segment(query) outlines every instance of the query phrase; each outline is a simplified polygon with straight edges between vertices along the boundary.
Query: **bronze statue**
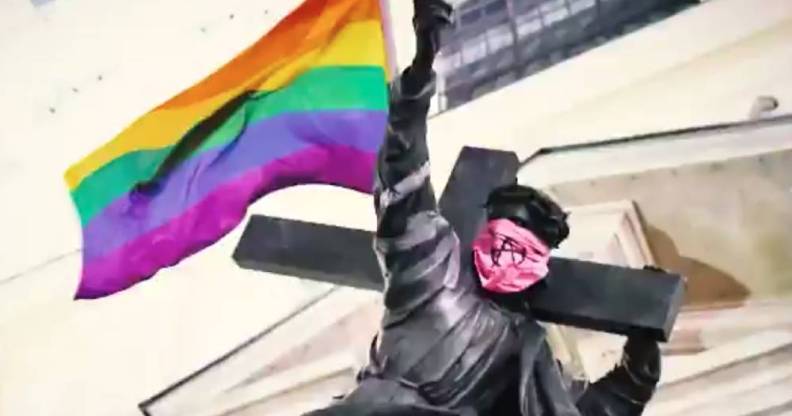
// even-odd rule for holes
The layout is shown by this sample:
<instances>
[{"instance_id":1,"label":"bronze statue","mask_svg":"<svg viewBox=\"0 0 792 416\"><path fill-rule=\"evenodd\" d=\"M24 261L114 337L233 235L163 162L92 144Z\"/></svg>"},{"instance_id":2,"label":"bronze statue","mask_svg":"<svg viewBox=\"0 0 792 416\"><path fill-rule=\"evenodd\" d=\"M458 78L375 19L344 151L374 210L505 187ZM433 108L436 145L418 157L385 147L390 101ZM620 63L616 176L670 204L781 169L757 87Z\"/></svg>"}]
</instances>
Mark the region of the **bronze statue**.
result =
<instances>
[{"instance_id":1,"label":"bronze statue","mask_svg":"<svg viewBox=\"0 0 792 416\"><path fill-rule=\"evenodd\" d=\"M452 8L441 0L415 0L414 27L417 39L417 52L411 66L391 85L389 127L379 158L375 205L378 220L375 247L385 279L384 301L385 311L380 333L371 346L370 362L358 375L358 386L339 402L323 410L311 412L308 416L346 415L507 416L640 415L652 395L659 378L660 356L657 342L634 334L625 344L622 361L609 374L591 384L566 377L550 351L543 328L531 317L530 307L515 293L541 281L549 252L569 235L564 211L551 199L536 189L515 184L493 190L487 204L489 227L499 232L484 231L475 246L481 253L461 253L458 237L439 212L429 178L428 151L426 141L427 115L436 80L432 67L439 45L440 30L451 21ZM460 262L461 256L477 256L475 262Z\"/></svg>"}]
</instances>

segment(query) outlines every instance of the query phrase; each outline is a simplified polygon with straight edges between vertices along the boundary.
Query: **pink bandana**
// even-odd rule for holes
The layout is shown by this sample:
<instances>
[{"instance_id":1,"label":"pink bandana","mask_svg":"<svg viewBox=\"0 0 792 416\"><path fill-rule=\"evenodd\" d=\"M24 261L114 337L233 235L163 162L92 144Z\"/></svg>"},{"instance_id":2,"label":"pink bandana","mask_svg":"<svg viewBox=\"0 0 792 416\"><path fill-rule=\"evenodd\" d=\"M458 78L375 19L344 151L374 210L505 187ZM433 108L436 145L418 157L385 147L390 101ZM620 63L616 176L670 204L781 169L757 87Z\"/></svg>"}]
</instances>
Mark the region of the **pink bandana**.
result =
<instances>
[{"instance_id":1,"label":"pink bandana","mask_svg":"<svg viewBox=\"0 0 792 416\"><path fill-rule=\"evenodd\" d=\"M474 262L483 286L487 290L500 293L514 293L524 290L544 278L548 272L548 264L550 253L550 248L530 231L517 225L511 221L504 219L497 219L489 221L473 243Z\"/></svg>"}]
</instances>

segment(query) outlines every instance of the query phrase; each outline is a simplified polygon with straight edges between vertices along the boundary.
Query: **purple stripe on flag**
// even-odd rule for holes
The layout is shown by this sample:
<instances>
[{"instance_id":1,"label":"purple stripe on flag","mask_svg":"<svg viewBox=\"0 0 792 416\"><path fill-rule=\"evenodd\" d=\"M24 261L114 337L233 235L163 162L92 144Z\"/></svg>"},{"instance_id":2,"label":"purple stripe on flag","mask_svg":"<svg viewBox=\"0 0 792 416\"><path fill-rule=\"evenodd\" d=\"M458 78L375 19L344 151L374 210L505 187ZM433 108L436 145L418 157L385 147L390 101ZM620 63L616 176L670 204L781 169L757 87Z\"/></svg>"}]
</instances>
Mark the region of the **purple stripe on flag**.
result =
<instances>
[{"instance_id":1,"label":"purple stripe on flag","mask_svg":"<svg viewBox=\"0 0 792 416\"><path fill-rule=\"evenodd\" d=\"M313 146L348 146L373 155L384 139L387 113L380 111L344 110L289 114L267 119L247 127L235 141L225 146L202 153L186 161L172 172L161 186L161 190L151 196L132 192L117 199L93 218L86 226L83 233L84 258L86 262L101 257L144 234L161 226L201 201L218 187L249 171ZM311 163L304 169L311 170L313 175L322 174L322 164ZM299 172L300 166L291 166L289 172ZM344 163L340 163L338 169L351 169ZM324 161L329 163L345 162L343 160ZM371 172L365 172L365 179L370 179Z\"/></svg>"},{"instance_id":2,"label":"purple stripe on flag","mask_svg":"<svg viewBox=\"0 0 792 416\"><path fill-rule=\"evenodd\" d=\"M125 289L150 277L161 268L176 264L184 258L214 243L238 225L245 215L248 205L262 195L296 184L317 183L336 185L367 192L371 191L377 154L347 146L335 145L315 145L246 172L214 189L199 202L166 223L143 234L103 257L84 261L84 268L76 299L92 299L106 296ZM105 233L119 233L124 231L109 227Z\"/></svg>"}]
</instances>

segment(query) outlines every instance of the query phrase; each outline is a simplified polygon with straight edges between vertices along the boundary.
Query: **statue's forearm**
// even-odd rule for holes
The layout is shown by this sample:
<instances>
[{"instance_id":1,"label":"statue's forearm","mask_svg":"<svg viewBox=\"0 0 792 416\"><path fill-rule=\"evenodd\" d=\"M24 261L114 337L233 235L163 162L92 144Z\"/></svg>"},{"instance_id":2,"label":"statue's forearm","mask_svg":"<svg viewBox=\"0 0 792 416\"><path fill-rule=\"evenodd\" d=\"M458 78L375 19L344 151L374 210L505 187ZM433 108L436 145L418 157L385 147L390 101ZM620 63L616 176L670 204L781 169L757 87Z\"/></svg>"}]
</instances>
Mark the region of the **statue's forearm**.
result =
<instances>
[{"instance_id":1,"label":"statue's forearm","mask_svg":"<svg viewBox=\"0 0 792 416\"><path fill-rule=\"evenodd\" d=\"M378 165L380 178L385 186L394 185L408 176L423 165L428 159L428 150L426 142L427 118L431 98L435 91L432 73L427 80L416 78L412 68L408 68L391 86L390 95L388 126L385 141L380 151L380 159Z\"/></svg>"},{"instance_id":2,"label":"statue's forearm","mask_svg":"<svg viewBox=\"0 0 792 416\"><path fill-rule=\"evenodd\" d=\"M411 64L393 84L390 92L388 137L383 150L386 156L386 161L395 161L407 153L418 153L417 157L412 156L416 161L420 159L422 164L428 157L426 149L426 122L431 98L435 91L435 75L433 69L434 60L439 48L439 32L450 23L452 8L442 0L413 0L415 11L413 22L416 38L416 54ZM380 175L389 183L392 175ZM381 163L381 171L386 167Z\"/></svg>"},{"instance_id":3,"label":"statue's forearm","mask_svg":"<svg viewBox=\"0 0 792 416\"><path fill-rule=\"evenodd\" d=\"M432 66L438 45L433 39L450 17L450 6L441 0L414 0L415 10L414 25L417 42L417 52L412 64L392 83L389 98L389 114L386 138L380 151L378 162L377 188L375 192L375 202L378 219L377 236L395 237L404 233L408 218L419 212L437 210L436 201L429 179L429 155L426 141L427 119L431 98L435 91L435 78Z\"/></svg>"},{"instance_id":4,"label":"statue's forearm","mask_svg":"<svg viewBox=\"0 0 792 416\"><path fill-rule=\"evenodd\" d=\"M440 42L440 34L444 27L448 26L451 22L452 7L443 0L413 0L415 12L413 20L413 24L416 36L416 53L411 66L415 76L424 80L428 80L432 71L433 64L441 45Z\"/></svg>"},{"instance_id":5,"label":"statue's forearm","mask_svg":"<svg viewBox=\"0 0 792 416\"><path fill-rule=\"evenodd\" d=\"M436 57L440 47L440 33L438 28L430 28L416 31L416 53L412 63L412 66L417 73L428 75L431 71Z\"/></svg>"}]
</instances>

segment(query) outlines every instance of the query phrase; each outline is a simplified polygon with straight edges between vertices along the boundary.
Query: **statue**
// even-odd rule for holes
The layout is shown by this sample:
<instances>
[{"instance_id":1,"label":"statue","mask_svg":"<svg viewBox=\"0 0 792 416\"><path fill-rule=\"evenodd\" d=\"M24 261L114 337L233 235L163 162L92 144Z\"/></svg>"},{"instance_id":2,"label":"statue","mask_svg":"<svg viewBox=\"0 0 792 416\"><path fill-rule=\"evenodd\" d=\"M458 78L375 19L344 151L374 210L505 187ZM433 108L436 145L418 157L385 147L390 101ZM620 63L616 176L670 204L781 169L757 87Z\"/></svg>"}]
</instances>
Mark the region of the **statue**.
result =
<instances>
[{"instance_id":1,"label":"statue","mask_svg":"<svg viewBox=\"0 0 792 416\"><path fill-rule=\"evenodd\" d=\"M441 0L415 0L414 27L417 39L417 52L412 64L391 87L389 128L379 157L375 204L378 222L374 247L385 276L384 302L385 310L381 329L371 346L369 363L358 375L358 385L350 394L328 408L311 412L306 416L353 415L517 416L640 415L659 381L660 355L656 341L639 335L630 336L624 347L622 360L609 374L592 383L570 379L555 360L547 342L544 329L531 317L530 305L514 294L540 283L547 272L548 253L569 235L565 212L550 198L534 188L514 184L492 190L487 205L488 223L474 244L473 253L461 253L458 237L439 212L430 182L426 136L427 115L435 81L432 65L439 46L439 31L451 21L451 7ZM460 267L460 256L474 256L473 268Z\"/></svg>"}]
</instances>

